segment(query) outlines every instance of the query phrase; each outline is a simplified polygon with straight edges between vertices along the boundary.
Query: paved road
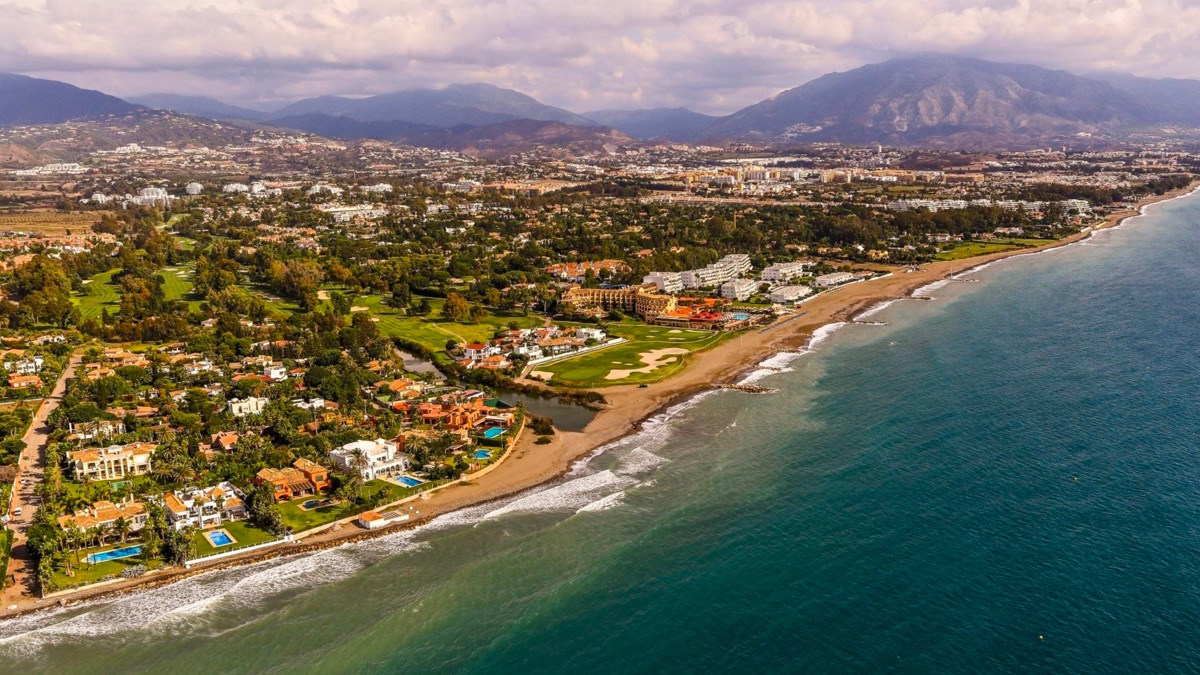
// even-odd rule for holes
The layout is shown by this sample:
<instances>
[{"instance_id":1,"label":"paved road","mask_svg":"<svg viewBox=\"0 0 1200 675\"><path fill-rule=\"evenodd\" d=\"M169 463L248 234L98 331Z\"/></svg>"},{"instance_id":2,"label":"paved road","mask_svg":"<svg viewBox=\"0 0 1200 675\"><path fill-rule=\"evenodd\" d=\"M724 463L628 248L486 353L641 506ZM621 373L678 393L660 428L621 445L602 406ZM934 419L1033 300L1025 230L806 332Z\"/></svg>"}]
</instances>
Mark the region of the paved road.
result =
<instances>
[{"instance_id":1,"label":"paved road","mask_svg":"<svg viewBox=\"0 0 1200 675\"><path fill-rule=\"evenodd\" d=\"M15 531L11 558L6 573L15 577L16 583L0 595L0 615L9 612L8 607L36 596L36 569L27 549L25 531L31 522L40 499L36 494L36 488L42 481L44 470L44 452L50 430L46 425L46 419L58 407L66 387L66 380L73 376L82 356L76 353L71 359L53 388L50 397L46 399L35 414L28 430L23 438L26 447L19 458L16 488L11 501L9 527ZM22 508L21 516L11 516L12 510L18 507Z\"/></svg>"}]
</instances>

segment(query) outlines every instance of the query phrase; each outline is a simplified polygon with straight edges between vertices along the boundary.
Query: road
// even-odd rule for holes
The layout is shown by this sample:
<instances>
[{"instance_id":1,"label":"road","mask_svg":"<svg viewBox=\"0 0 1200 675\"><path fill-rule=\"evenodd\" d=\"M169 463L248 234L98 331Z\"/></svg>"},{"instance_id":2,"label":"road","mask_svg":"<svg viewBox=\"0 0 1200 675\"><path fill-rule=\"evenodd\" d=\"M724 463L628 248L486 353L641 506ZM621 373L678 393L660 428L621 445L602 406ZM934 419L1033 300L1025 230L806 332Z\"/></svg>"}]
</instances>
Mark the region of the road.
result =
<instances>
[{"instance_id":1,"label":"road","mask_svg":"<svg viewBox=\"0 0 1200 675\"><path fill-rule=\"evenodd\" d=\"M26 546L26 529L31 523L40 499L36 494L36 487L43 481L45 450L50 430L46 425L47 418L59 405L68 379L73 376L82 358L78 353L71 358L48 398L44 400L32 420L29 428L23 437L25 447L19 459L17 481L10 507L10 528L15 531L11 557L8 565L6 578L10 575L16 578L14 585L5 589L0 597L0 616L11 611L10 607L19 606L22 601L28 602L35 597L37 582L37 571ZM23 510L21 516L11 516L12 510L19 507Z\"/></svg>"}]
</instances>

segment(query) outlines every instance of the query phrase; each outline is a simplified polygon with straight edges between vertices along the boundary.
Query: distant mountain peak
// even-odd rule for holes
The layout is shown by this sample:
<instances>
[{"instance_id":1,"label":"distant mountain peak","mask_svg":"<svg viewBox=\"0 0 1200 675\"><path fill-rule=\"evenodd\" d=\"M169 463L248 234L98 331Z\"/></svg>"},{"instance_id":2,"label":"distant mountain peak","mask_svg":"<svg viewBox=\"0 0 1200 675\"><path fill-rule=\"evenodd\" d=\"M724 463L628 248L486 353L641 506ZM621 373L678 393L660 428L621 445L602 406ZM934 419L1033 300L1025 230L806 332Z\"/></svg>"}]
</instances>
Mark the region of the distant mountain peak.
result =
<instances>
[{"instance_id":1,"label":"distant mountain peak","mask_svg":"<svg viewBox=\"0 0 1200 675\"><path fill-rule=\"evenodd\" d=\"M9 73L0 73L0 126L8 126L34 124L57 124L73 120L94 118L114 114L125 114L139 108L119 98L96 91L84 89L66 83Z\"/></svg>"},{"instance_id":2,"label":"distant mountain peak","mask_svg":"<svg viewBox=\"0 0 1200 675\"><path fill-rule=\"evenodd\" d=\"M1025 142L1081 132L1136 125L1153 118L1156 110L1104 82L1030 65L996 63L975 58L946 55L918 55L865 66L842 73L830 73L742 110L714 124L706 132L717 137L751 137L769 140L834 140L853 143L917 144L949 140L969 144L980 142Z\"/></svg>"}]
</instances>

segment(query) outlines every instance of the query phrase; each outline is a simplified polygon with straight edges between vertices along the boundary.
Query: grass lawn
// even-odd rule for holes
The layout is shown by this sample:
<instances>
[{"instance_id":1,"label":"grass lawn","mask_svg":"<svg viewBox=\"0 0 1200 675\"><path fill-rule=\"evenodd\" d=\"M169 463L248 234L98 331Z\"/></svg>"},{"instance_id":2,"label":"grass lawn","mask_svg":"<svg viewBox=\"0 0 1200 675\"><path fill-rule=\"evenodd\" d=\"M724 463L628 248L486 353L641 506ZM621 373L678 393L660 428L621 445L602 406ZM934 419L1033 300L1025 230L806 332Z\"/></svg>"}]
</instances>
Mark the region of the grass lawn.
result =
<instances>
[{"instance_id":1,"label":"grass lawn","mask_svg":"<svg viewBox=\"0 0 1200 675\"><path fill-rule=\"evenodd\" d=\"M365 506L341 502L311 510L300 509L300 505L312 499L325 499L319 496L302 498L280 504L284 524L294 532L299 532L326 524L368 510ZM388 481L378 479L365 482L363 496L370 498L385 490L387 495L383 503L391 502L406 497L419 491L418 487L404 488Z\"/></svg>"},{"instance_id":2,"label":"grass lawn","mask_svg":"<svg viewBox=\"0 0 1200 675\"><path fill-rule=\"evenodd\" d=\"M84 319L91 318L98 318L102 315L104 308L108 308L110 315L115 315L119 309L120 301L117 287L112 281L114 275L121 270L114 269L91 276L90 283L86 284L84 293L72 297L72 301L79 307L81 315Z\"/></svg>"},{"instance_id":3,"label":"grass lawn","mask_svg":"<svg viewBox=\"0 0 1200 675\"><path fill-rule=\"evenodd\" d=\"M662 380L682 370L694 355L733 337L737 333L673 329L636 323L611 324L607 331L612 335L626 338L628 342L553 363L537 366L535 370L554 373L553 383L566 386L588 388L616 385L649 383ZM642 353L667 348L683 348L690 352L685 355L676 355L671 362L660 366L648 373L634 373L619 380L608 380L604 377L614 369L628 370L646 367L640 357Z\"/></svg>"},{"instance_id":4,"label":"grass lawn","mask_svg":"<svg viewBox=\"0 0 1200 675\"><path fill-rule=\"evenodd\" d=\"M70 550L56 557L54 579L56 586L63 588L95 583L109 577L117 577L127 568L144 564L149 570L162 565L162 561L156 558L147 558L141 555L98 563L89 565L86 561L89 554L129 546L137 545L138 541L130 541L123 544L111 544L96 548L84 549L79 552L79 562L76 562L75 553ZM68 561L75 576L67 576Z\"/></svg>"},{"instance_id":5,"label":"grass lawn","mask_svg":"<svg viewBox=\"0 0 1200 675\"><path fill-rule=\"evenodd\" d=\"M1004 251L1035 247L1044 245L1052 242L1052 240L1044 239L999 239L986 242L965 242L956 246L952 249L938 253L936 257L937 260L957 260Z\"/></svg>"},{"instance_id":6,"label":"grass lawn","mask_svg":"<svg viewBox=\"0 0 1200 675\"><path fill-rule=\"evenodd\" d=\"M209 529L225 529L236 542L232 544L220 547L213 547L204 535L204 531L198 531L193 535L196 547L196 558L235 550L274 540L278 537L245 521L236 522L226 522L218 528Z\"/></svg>"}]
</instances>

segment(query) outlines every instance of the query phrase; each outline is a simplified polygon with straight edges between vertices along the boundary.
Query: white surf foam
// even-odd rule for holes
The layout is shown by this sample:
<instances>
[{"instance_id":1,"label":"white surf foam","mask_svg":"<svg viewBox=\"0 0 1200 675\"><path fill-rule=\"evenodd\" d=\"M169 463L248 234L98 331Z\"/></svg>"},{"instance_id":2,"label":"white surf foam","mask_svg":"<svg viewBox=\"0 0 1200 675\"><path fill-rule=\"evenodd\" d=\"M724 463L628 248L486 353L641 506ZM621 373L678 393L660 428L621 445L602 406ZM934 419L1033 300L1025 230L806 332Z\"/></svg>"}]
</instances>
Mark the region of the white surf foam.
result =
<instances>
[{"instance_id":1,"label":"white surf foam","mask_svg":"<svg viewBox=\"0 0 1200 675\"><path fill-rule=\"evenodd\" d=\"M611 470L605 470L592 474L571 480L517 499L486 514L483 519L491 519L514 513L568 509L578 509L616 490L621 490L638 482L634 478L617 474Z\"/></svg>"},{"instance_id":2,"label":"white surf foam","mask_svg":"<svg viewBox=\"0 0 1200 675\"><path fill-rule=\"evenodd\" d=\"M621 490L589 503L577 510L577 513L599 512L609 510L622 504L626 494L625 490Z\"/></svg>"},{"instance_id":3,"label":"white surf foam","mask_svg":"<svg viewBox=\"0 0 1200 675\"><path fill-rule=\"evenodd\" d=\"M855 317L855 321L863 321L883 311L898 301L894 299L878 303L870 307Z\"/></svg>"},{"instance_id":4,"label":"white surf foam","mask_svg":"<svg viewBox=\"0 0 1200 675\"><path fill-rule=\"evenodd\" d=\"M820 327L815 331L806 345L805 349L809 351L813 350L822 343L829 339L835 332L847 325L846 322L836 322Z\"/></svg>"}]
</instances>

